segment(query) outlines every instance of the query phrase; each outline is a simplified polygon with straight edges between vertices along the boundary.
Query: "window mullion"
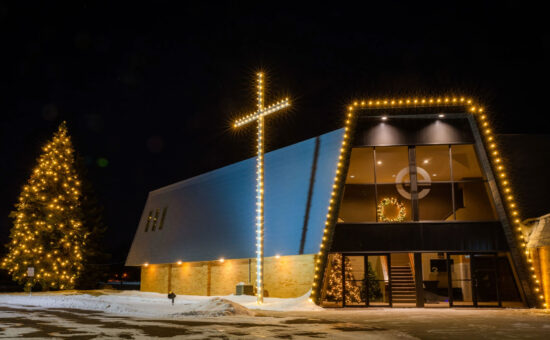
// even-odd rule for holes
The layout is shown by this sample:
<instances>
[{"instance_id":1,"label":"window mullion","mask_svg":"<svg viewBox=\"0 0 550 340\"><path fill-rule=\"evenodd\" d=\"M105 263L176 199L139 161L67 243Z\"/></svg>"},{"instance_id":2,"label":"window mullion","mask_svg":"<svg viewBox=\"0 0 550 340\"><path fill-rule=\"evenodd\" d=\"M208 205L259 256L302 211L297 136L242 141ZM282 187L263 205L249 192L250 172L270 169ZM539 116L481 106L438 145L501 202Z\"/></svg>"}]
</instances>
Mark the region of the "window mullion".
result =
<instances>
[{"instance_id":1,"label":"window mullion","mask_svg":"<svg viewBox=\"0 0 550 340\"><path fill-rule=\"evenodd\" d=\"M409 172L410 184L411 202L411 206L412 214L411 216L413 221L419 221L419 213L418 190L417 174L416 159L416 151L415 146L411 146L408 148L409 160Z\"/></svg>"}]
</instances>

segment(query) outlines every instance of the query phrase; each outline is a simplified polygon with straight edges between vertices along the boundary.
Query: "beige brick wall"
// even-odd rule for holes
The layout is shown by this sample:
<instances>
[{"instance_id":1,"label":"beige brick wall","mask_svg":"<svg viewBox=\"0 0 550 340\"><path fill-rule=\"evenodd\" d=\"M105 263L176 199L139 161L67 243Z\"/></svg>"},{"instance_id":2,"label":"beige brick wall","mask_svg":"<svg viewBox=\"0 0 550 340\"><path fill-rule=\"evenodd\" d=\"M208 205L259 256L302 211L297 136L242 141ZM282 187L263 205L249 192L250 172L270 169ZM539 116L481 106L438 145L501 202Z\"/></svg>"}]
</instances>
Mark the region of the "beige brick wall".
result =
<instances>
[{"instance_id":1,"label":"beige brick wall","mask_svg":"<svg viewBox=\"0 0 550 340\"><path fill-rule=\"evenodd\" d=\"M141 291L166 293L172 289L176 294L189 295L223 295L234 294L236 284L240 282L249 283L249 269L250 271L251 281L255 283L256 275L256 260L252 259L249 266L249 259L232 260L201 262L190 262L179 264L150 265L142 268L141 277ZM315 255L296 255L295 256L267 257L264 264L264 288L269 296L276 297L295 297L302 296L310 289L313 278Z\"/></svg>"},{"instance_id":2,"label":"beige brick wall","mask_svg":"<svg viewBox=\"0 0 550 340\"><path fill-rule=\"evenodd\" d=\"M175 294L192 295L207 295L207 286L204 284L207 280L207 262L195 262L189 263L182 263L181 265L173 264L171 272L172 275L171 280L171 289Z\"/></svg>"},{"instance_id":3,"label":"beige brick wall","mask_svg":"<svg viewBox=\"0 0 550 340\"><path fill-rule=\"evenodd\" d=\"M222 264L218 261L211 261L210 295L223 295L234 294L236 289L235 287L237 283L241 282L248 283L249 275L249 263L248 259L241 259L237 260L225 260ZM253 260L250 266L250 272L253 283L255 279L255 260Z\"/></svg>"},{"instance_id":4,"label":"beige brick wall","mask_svg":"<svg viewBox=\"0 0 550 340\"><path fill-rule=\"evenodd\" d=\"M278 259L274 257L264 258L264 288L267 292L267 296L276 297L296 297L304 295L311 287L313 280L315 255L297 255L293 256L282 256Z\"/></svg>"},{"instance_id":5,"label":"beige brick wall","mask_svg":"<svg viewBox=\"0 0 550 340\"><path fill-rule=\"evenodd\" d=\"M535 260L536 270L537 273L540 278L542 291L545 297L545 303L547 304L547 308L550 308L550 246L545 246L537 249Z\"/></svg>"},{"instance_id":6,"label":"beige brick wall","mask_svg":"<svg viewBox=\"0 0 550 340\"><path fill-rule=\"evenodd\" d=\"M166 293L168 292L168 281L169 265L162 264L160 265L150 265L141 267L141 291L153 292Z\"/></svg>"}]
</instances>

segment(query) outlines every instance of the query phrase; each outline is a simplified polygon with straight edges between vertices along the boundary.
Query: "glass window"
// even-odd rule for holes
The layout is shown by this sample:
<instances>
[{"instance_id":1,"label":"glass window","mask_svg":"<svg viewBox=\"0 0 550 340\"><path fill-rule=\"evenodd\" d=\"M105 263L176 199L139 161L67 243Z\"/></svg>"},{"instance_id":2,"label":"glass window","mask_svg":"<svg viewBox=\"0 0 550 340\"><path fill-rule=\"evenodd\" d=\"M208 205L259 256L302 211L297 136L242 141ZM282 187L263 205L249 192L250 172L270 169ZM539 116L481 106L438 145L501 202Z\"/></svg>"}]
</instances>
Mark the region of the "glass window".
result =
<instances>
[{"instance_id":1,"label":"glass window","mask_svg":"<svg viewBox=\"0 0 550 340\"><path fill-rule=\"evenodd\" d=\"M448 145L438 145L436 146L420 146L416 147L416 159L418 178L418 183L441 181L451 181L450 160L450 151Z\"/></svg>"},{"instance_id":2,"label":"glass window","mask_svg":"<svg viewBox=\"0 0 550 340\"><path fill-rule=\"evenodd\" d=\"M338 222L343 223L366 222L372 222L376 221L376 208L375 189L373 184L369 185L348 184L345 186L343 199L339 211L339 217Z\"/></svg>"},{"instance_id":3,"label":"glass window","mask_svg":"<svg viewBox=\"0 0 550 340\"><path fill-rule=\"evenodd\" d=\"M410 184L406 183L402 183L398 184L385 184L377 185L377 222L400 222L411 221L412 217L410 195Z\"/></svg>"},{"instance_id":4,"label":"glass window","mask_svg":"<svg viewBox=\"0 0 550 340\"><path fill-rule=\"evenodd\" d=\"M452 198L452 183L430 183L432 184L419 185L419 220L437 221L454 220Z\"/></svg>"},{"instance_id":5,"label":"glass window","mask_svg":"<svg viewBox=\"0 0 550 340\"><path fill-rule=\"evenodd\" d=\"M363 286L363 294L367 297L370 306L385 306L389 305L389 298L390 294L389 285L389 275L387 263L387 256L384 255L380 256L368 256L367 267L367 276Z\"/></svg>"},{"instance_id":6,"label":"glass window","mask_svg":"<svg viewBox=\"0 0 550 340\"><path fill-rule=\"evenodd\" d=\"M423 221L489 221L497 218L493 202L477 158L477 154L473 145L430 145L411 148L404 146L393 147L357 148L352 149L344 194L340 206L338 223L384 222L407 222L413 220L411 189L409 171L409 152L415 151L418 191L418 220ZM153 220L153 231L157 216Z\"/></svg>"},{"instance_id":7,"label":"glass window","mask_svg":"<svg viewBox=\"0 0 550 340\"><path fill-rule=\"evenodd\" d=\"M497 219L496 212L489 194L489 189L487 183L483 181L473 181L469 182L455 183L455 196L456 216L456 220L468 221L481 220L493 220Z\"/></svg>"},{"instance_id":8,"label":"glass window","mask_svg":"<svg viewBox=\"0 0 550 340\"><path fill-rule=\"evenodd\" d=\"M453 305L458 306L473 306L473 293L472 286L471 269L470 267L471 263L469 255L450 255L450 268L452 280L451 285L452 289Z\"/></svg>"},{"instance_id":9,"label":"glass window","mask_svg":"<svg viewBox=\"0 0 550 340\"><path fill-rule=\"evenodd\" d=\"M452 161L453 177L455 181L469 180L476 179L485 179L481 170L475 150L473 145L454 145L451 147L452 155Z\"/></svg>"},{"instance_id":10,"label":"glass window","mask_svg":"<svg viewBox=\"0 0 550 340\"><path fill-rule=\"evenodd\" d=\"M388 183L409 182L410 180L408 174L409 167L408 148L406 147L376 147L375 151L376 159L376 179L377 183Z\"/></svg>"},{"instance_id":11,"label":"glass window","mask_svg":"<svg viewBox=\"0 0 550 340\"><path fill-rule=\"evenodd\" d=\"M161 230L163 228L166 215L167 211L167 207L164 207L162 213L161 219L160 221L159 230Z\"/></svg>"},{"instance_id":12,"label":"glass window","mask_svg":"<svg viewBox=\"0 0 550 340\"><path fill-rule=\"evenodd\" d=\"M151 220L152 220L152 211L149 211L149 212L146 223L145 232L147 232L149 228Z\"/></svg>"},{"instance_id":13,"label":"glass window","mask_svg":"<svg viewBox=\"0 0 550 340\"><path fill-rule=\"evenodd\" d=\"M352 150L346 183L359 184L366 184L364 183L373 184L374 182L374 155L373 148L353 148Z\"/></svg>"},{"instance_id":14,"label":"glass window","mask_svg":"<svg viewBox=\"0 0 550 340\"><path fill-rule=\"evenodd\" d=\"M425 307L449 307L449 286L447 260L444 253L421 253L422 265L422 273L424 293L425 303Z\"/></svg>"},{"instance_id":15,"label":"glass window","mask_svg":"<svg viewBox=\"0 0 550 340\"><path fill-rule=\"evenodd\" d=\"M155 212L154 219L153 217L152 231L155 231L157 223L157 222L159 215L159 209L156 209Z\"/></svg>"}]
</instances>

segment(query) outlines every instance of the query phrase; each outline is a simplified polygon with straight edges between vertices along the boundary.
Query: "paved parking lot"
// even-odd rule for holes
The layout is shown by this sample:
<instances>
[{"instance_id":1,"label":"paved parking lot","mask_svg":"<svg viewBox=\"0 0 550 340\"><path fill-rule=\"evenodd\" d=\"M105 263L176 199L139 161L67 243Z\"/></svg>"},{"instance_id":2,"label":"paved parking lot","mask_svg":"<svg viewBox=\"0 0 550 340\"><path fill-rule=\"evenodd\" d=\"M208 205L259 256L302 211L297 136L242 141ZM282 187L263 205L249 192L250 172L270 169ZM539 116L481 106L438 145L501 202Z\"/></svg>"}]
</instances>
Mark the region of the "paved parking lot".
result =
<instances>
[{"instance_id":1,"label":"paved parking lot","mask_svg":"<svg viewBox=\"0 0 550 340\"><path fill-rule=\"evenodd\" d=\"M257 311L255 316L196 317L168 318L142 318L110 314L95 311L61 308L46 308L25 306L0 306L0 338L17 338L124 339L177 338L194 339L387 339L547 339L550 333L550 314L537 310L472 309L371 309L329 310L318 312L277 312Z\"/></svg>"}]
</instances>

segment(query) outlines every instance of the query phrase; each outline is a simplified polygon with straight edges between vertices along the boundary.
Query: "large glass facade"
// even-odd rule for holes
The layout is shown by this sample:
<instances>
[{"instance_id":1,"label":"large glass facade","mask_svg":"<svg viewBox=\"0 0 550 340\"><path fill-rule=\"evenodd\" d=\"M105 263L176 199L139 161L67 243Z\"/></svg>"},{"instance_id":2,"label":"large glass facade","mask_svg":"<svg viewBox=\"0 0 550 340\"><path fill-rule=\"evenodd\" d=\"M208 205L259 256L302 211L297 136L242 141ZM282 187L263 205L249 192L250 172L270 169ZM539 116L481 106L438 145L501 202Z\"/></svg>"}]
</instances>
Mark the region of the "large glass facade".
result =
<instances>
[{"instance_id":1,"label":"large glass facade","mask_svg":"<svg viewBox=\"0 0 550 340\"><path fill-rule=\"evenodd\" d=\"M437 221L491 221L497 219L487 183L482 171L473 145L431 145L425 146L368 147L353 148L343 196L339 212L339 222L348 223L377 222ZM411 169L416 170L412 177L410 174Z\"/></svg>"}]
</instances>

